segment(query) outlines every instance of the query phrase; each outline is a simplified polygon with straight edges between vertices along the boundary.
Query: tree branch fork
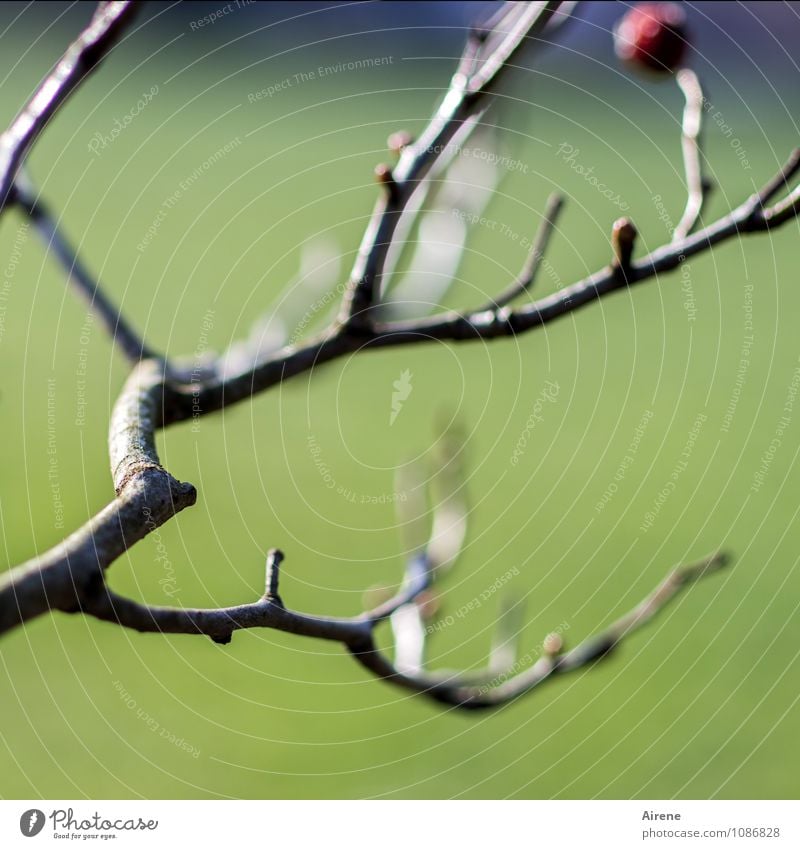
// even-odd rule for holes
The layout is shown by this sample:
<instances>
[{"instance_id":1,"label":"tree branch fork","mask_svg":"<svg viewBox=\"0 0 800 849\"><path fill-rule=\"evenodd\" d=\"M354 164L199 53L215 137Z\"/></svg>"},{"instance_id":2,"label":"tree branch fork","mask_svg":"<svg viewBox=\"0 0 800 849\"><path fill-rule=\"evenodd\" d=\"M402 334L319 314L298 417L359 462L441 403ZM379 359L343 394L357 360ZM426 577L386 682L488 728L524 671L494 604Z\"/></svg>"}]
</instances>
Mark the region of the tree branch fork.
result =
<instances>
[{"instance_id":1,"label":"tree branch fork","mask_svg":"<svg viewBox=\"0 0 800 849\"><path fill-rule=\"evenodd\" d=\"M692 565L675 569L640 605L602 633L566 651L560 636L547 636L532 667L514 673L515 655L503 649L477 677L425 670L425 598L462 552L467 514L462 482L454 477L435 508L430 539L409 558L402 584L392 597L352 618L317 617L289 609L278 592L283 554L274 548L266 556L264 596L251 603L215 609L152 606L119 596L107 585L106 569L130 547L197 501L195 487L172 476L161 464L155 445L156 431L174 423L218 411L354 351L446 340L456 342L522 335L607 295L672 271L690 257L740 235L767 231L795 218L800 208L800 150L795 151L778 175L727 215L698 229L707 185L699 169L699 80L685 74L677 80L687 99L683 125L685 160L689 201L671 242L640 259L634 259L636 228L627 218L616 222L611 232L609 264L580 281L518 307L512 303L533 288L536 273L564 203L559 195L551 197L525 265L496 298L472 311L448 312L403 321L379 320L384 270L398 222L411 208L413 196L436 171L445 147L473 129L508 64L553 27L560 3L507 3L489 24L472 32L445 99L418 140L404 140L396 166L377 169L381 193L365 233L336 321L315 338L252 359L232 374L226 370L224 353L197 371L157 355L139 336L80 263L35 189L20 170L28 152L58 107L114 47L132 19L133 3L101 3L91 22L0 141L0 212L15 207L31 220L82 295L88 299L132 367L112 412L109 428L109 454L115 497L82 527L52 549L0 576L0 634L51 610L88 615L143 632L204 635L225 644L238 629L264 627L342 643L362 666L382 679L449 705L470 708L495 707L521 696L549 680L599 661L691 584L724 566L728 558L717 552ZM394 662L378 645L377 628L389 624L395 648ZM503 647L513 643L519 633L500 617L497 634ZM451 473L456 465L452 452L442 463Z\"/></svg>"}]
</instances>

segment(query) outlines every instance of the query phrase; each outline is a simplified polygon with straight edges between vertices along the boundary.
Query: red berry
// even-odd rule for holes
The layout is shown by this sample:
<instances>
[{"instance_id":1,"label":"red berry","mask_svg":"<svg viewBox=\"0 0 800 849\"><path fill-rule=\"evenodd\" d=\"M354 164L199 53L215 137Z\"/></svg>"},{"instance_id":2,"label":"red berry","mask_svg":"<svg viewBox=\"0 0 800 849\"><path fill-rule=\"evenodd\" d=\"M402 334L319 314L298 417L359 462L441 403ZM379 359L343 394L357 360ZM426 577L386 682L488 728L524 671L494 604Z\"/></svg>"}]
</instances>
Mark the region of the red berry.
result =
<instances>
[{"instance_id":1,"label":"red berry","mask_svg":"<svg viewBox=\"0 0 800 849\"><path fill-rule=\"evenodd\" d=\"M628 11L618 24L614 32L615 49L619 58L639 68L663 74L673 72L680 66L687 47L686 20L684 12L679 5L667 2L639 4Z\"/></svg>"}]
</instances>

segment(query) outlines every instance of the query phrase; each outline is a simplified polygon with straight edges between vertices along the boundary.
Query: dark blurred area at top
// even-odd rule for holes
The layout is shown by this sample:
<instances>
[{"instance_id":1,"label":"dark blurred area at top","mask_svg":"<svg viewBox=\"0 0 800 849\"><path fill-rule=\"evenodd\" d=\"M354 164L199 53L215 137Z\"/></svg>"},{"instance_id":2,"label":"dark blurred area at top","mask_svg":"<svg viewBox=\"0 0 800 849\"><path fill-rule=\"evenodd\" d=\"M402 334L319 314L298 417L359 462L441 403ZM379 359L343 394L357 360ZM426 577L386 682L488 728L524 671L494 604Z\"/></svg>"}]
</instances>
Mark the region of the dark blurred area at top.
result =
<instances>
[{"instance_id":1,"label":"dark blurred area at top","mask_svg":"<svg viewBox=\"0 0 800 849\"><path fill-rule=\"evenodd\" d=\"M234 52L239 67L268 55L277 58L299 50L345 53L347 39L368 40L372 49L403 47L408 56L457 55L469 25L484 19L501 4L482 2L371 2L350 4L230 1L230 2L141 3L139 22L147 20L148 39L153 40L156 30L164 40L191 35L191 41L179 47L194 59L214 51L207 59L218 63L224 44ZM798 75L795 59L800 38L800 8L798 3L772 2L702 2L685 4L695 54L692 61L722 72L729 78L745 79L750 75L772 77L783 74ZM615 64L609 31L631 4L614 2L581 2L575 9L575 19L558 34L558 43L567 50L549 51L536 59L553 70L561 63L580 63L585 56L609 65ZM49 27L43 39L66 39L87 21L94 3L6 3L0 6L0 32L20 15L13 27L21 27L34 37ZM220 15L214 23L191 27L191 23L216 13Z\"/></svg>"}]
</instances>

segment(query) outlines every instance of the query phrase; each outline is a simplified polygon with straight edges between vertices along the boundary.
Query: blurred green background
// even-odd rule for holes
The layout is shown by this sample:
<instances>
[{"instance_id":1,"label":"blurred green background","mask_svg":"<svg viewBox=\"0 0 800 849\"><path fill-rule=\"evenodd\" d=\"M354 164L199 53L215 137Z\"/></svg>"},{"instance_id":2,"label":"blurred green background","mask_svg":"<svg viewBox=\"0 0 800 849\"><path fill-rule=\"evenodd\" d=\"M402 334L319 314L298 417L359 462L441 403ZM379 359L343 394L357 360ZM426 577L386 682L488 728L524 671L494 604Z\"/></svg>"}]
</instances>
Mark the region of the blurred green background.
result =
<instances>
[{"instance_id":1,"label":"blurred green background","mask_svg":"<svg viewBox=\"0 0 800 849\"><path fill-rule=\"evenodd\" d=\"M6 636L0 645L0 794L5 797L366 797L619 798L792 797L798 793L798 463L800 409L784 412L800 357L797 223L770 235L734 240L674 272L516 340L457 346L434 344L365 354L320 368L239 406L160 434L164 465L199 488L199 504L132 549L108 574L115 589L155 603L222 605L249 601L262 592L264 552L277 545L287 553L281 596L292 607L318 613L354 615L369 585L393 586L403 571L403 546L392 503L395 469L433 446L444 415L456 414L463 426L471 507L468 549L443 588L442 617L479 597L509 568L520 570L504 589L526 605L523 653L561 624L573 645L634 605L676 564L724 547L737 555L732 569L698 585L603 664L556 682L497 713L451 712L372 679L337 646L267 631L239 632L227 647L202 638L146 636L79 617L45 616ZM461 4L376 4L343 11L305 4L236 7L209 27L191 26L218 6L189 3L180 10L148 3L137 29L58 115L31 157L30 172L83 257L153 346L174 355L224 348L297 287L303 257L324 255L345 279L375 196L372 172L393 130L419 131L445 88L471 12ZM502 153L525 166L505 174L484 215L502 226L474 226L446 304L466 307L501 289L526 256L518 235L533 231L548 193L559 187L569 198L538 287L549 292L607 263L609 227L627 206L640 232L641 253L669 239L663 210L677 222L684 198L679 138L680 97L673 84L637 79L614 62L608 28L624 9L613 4L584 4L584 22L564 31L564 47L533 50L487 114ZM0 513L4 564L9 567L56 543L113 497L105 442L109 412L126 373L125 364L24 220L12 212L2 218ZM692 62L708 83L707 166L715 184L707 221L738 203L771 175L798 140L796 68L785 49L797 23L791 5L701 4L688 10L698 46ZM2 4L0 114L5 125L88 16L88 6ZM476 669L487 656L500 593L432 638L431 665ZM385 61L292 84L261 100L247 96L321 66L380 57ZM547 379L560 384L515 466L509 461ZM159 92L97 156L88 146L95 133L108 134L154 85ZM393 383L408 368L414 389L394 424L389 424ZM615 204L557 152L563 143L578 150L575 161L620 197ZM648 424L621 478L618 474L644 416ZM198 167L203 171L168 209L163 204ZM675 484L648 528L645 517L671 480ZM753 485L772 442L774 451L760 485ZM137 249L163 208L158 234ZM308 332L329 314L315 307ZM601 510L597 506L613 482L618 488ZM750 333L748 366L739 365Z\"/></svg>"}]
</instances>

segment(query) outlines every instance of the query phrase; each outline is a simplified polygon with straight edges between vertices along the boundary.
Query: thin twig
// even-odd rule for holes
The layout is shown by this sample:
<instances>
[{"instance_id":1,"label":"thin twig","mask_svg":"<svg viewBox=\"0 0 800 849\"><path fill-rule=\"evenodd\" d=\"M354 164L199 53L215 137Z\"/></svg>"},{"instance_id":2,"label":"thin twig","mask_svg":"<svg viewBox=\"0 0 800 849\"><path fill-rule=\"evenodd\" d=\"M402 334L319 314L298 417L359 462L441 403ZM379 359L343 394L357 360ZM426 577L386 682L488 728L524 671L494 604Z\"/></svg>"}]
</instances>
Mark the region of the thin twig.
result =
<instances>
[{"instance_id":1,"label":"thin twig","mask_svg":"<svg viewBox=\"0 0 800 849\"><path fill-rule=\"evenodd\" d=\"M98 280L94 279L62 233L55 217L24 175L20 174L15 183L14 200L19 209L29 218L48 249L56 258L67 272L67 282L72 282L89 304L99 315L110 335L131 362L158 356L134 330L111 300L103 291Z\"/></svg>"},{"instance_id":2,"label":"thin twig","mask_svg":"<svg viewBox=\"0 0 800 849\"><path fill-rule=\"evenodd\" d=\"M795 175L800 171L800 148L796 148L792 153L777 174L762 187L757 194L759 201L762 206L772 199L777 194L782 191L788 191L791 189L790 182Z\"/></svg>"},{"instance_id":3,"label":"thin twig","mask_svg":"<svg viewBox=\"0 0 800 849\"><path fill-rule=\"evenodd\" d=\"M556 192L549 196L539 227L524 265L516 279L497 296L475 310L477 312L496 309L505 306L532 288L546 251L558 217L564 205L564 197Z\"/></svg>"},{"instance_id":4,"label":"thin twig","mask_svg":"<svg viewBox=\"0 0 800 849\"><path fill-rule=\"evenodd\" d=\"M779 192L789 188L789 181L795 177L800 171L800 148L797 148L792 154L779 173L758 192L757 196L760 207L760 215L766 229L778 226L796 216L800 210L800 185L791 190L784 200L778 202L771 207L765 207L765 204Z\"/></svg>"},{"instance_id":5,"label":"thin twig","mask_svg":"<svg viewBox=\"0 0 800 849\"><path fill-rule=\"evenodd\" d=\"M682 122L682 148L688 196L686 206L681 218L673 233L673 241L681 241L693 231L701 215L707 194L707 184L702 172L701 157L701 136L704 98L703 91L698 77L691 69L683 68L676 74L676 79L685 99L685 103Z\"/></svg>"}]
</instances>

